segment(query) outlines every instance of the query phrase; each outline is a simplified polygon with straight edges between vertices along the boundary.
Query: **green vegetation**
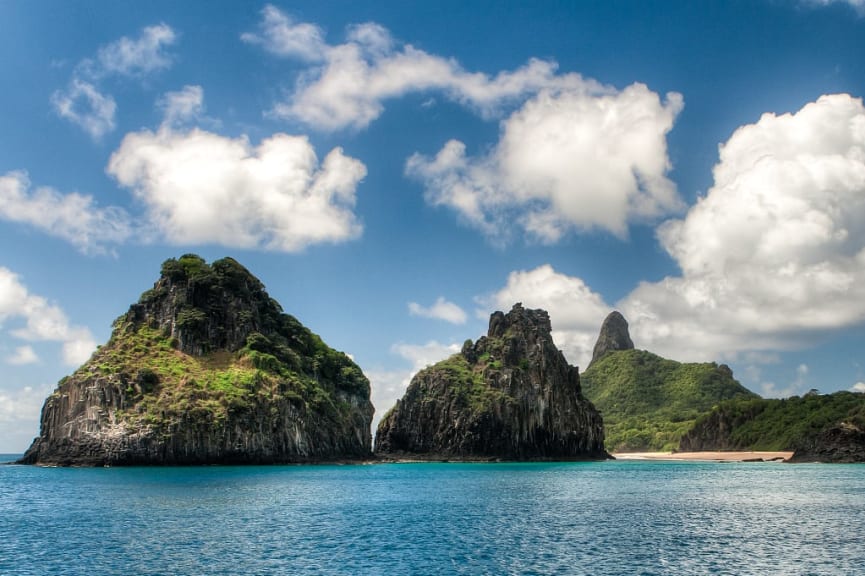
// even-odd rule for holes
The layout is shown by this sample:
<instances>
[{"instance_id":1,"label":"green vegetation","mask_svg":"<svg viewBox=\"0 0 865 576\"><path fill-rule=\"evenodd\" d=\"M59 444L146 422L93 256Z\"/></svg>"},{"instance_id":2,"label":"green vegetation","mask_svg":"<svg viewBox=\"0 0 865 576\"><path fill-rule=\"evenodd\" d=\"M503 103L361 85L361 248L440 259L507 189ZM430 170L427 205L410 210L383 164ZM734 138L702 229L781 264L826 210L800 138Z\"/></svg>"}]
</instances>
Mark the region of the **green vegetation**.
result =
<instances>
[{"instance_id":1,"label":"green vegetation","mask_svg":"<svg viewBox=\"0 0 865 576\"><path fill-rule=\"evenodd\" d=\"M85 378L94 373L119 377L125 397L121 417L164 429L180 422L222 422L234 413L290 404L316 418L338 419L349 414L351 407L337 398L337 392L369 394L369 382L358 367L343 353L333 350L292 316L283 313L279 305L267 295L261 283L236 261L226 258L209 265L199 257L189 254L164 262L161 278L154 288L145 292L129 313L116 320L112 336L74 376ZM154 319L166 309L172 314L179 338L174 338Z\"/></svg>"},{"instance_id":2,"label":"green vegetation","mask_svg":"<svg viewBox=\"0 0 865 576\"><path fill-rule=\"evenodd\" d=\"M607 449L612 451L671 450L678 448L680 439L700 416L722 401L731 398L757 398L735 380L729 368L712 363L679 363L642 350L624 350L609 353L593 364L581 377L583 393L603 415Z\"/></svg>"},{"instance_id":3,"label":"green vegetation","mask_svg":"<svg viewBox=\"0 0 865 576\"><path fill-rule=\"evenodd\" d=\"M493 406L505 404L514 400L502 390L492 387L485 380L484 374L503 369L501 361L491 359L489 354L481 355L476 365L472 365L462 354L455 354L449 358L441 361L430 367L426 368L436 379L448 382L450 393L456 396L461 403L477 414L488 410Z\"/></svg>"},{"instance_id":4,"label":"green vegetation","mask_svg":"<svg viewBox=\"0 0 865 576\"><path fill-rule=\"evenodd\" d=\"M796 449L804 440L817 434L826 428L844 422L853 424L865 430L865 394L848 392L837 392L828 395L810 394L783 399L742 398L723 402L709 413L700 417L694 425L694 433L708 432L715 433L722 425L725 432L725 439L730 449L779 451Z\"/></svg>"}]
</instances>

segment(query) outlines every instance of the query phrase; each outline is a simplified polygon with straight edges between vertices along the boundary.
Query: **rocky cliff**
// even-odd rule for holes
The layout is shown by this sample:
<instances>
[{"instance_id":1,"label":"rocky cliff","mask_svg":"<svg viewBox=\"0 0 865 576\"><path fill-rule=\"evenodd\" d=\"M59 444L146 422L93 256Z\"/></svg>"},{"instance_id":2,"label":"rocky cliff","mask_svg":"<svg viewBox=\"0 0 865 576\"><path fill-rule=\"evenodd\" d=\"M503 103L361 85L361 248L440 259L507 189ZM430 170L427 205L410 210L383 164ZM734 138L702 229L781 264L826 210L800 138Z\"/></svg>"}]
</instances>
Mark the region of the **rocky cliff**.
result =
<instances>
[{"instance_id":1,"label":"rocky cliff","mask_svg":"<svg viewBox=\"0 0 865 576\"><path fill-rule=\"evenodd\" d=\"M612 312L604 322L594 349L593 360L582 376L583 392L603 414L607 449L613 451L677 450L681 438L699 417L721 401L732 398L752 398L757 397L735 380L729 366L712 363L682 363L663 358L648 351L635 349L629 334L627 321L617 312Z\"/></svg>"},{"instance_id":2,"label":"rocky cliff","mask_svg":"<svg viewBox=\"0 0 865 576\"><path fill-rule=\"evenodd\" d=\"M370 426L373 413L368 379L346 355L330 348L269 297L260 281L230 257L209 264L195 255L165 261L160 278L115 324L111 337L80 369L62 380L43 406L40 434L23 458L23 463L73 465L182 464L301 462L338 459L361 459L371 456Z\"/></svg>"},{"instance_id":3,"label":"rocky cliff","mask_svg":"<svg viewBox=\"0 0 865 576\"><path fill-rule=\"evenodd\" d=\"M569 365L552 340L550 319L546 311L525 309L517 303L509 313L496 312L490 318L488 334L474 343L467 341L460 353L421 371L413 378L404 396L379 424L376 439L376 452L379 456L430 459L497 459L520 460L547 459L605 459L603 423L598 413L581 392L578 368Z\"/></svg>"},{"instance_id":4,"label":"rocky cliff","mask_svg":"<svg viewBox=\"0 0 865 576\"><path fill-rule=\"evenodd\" d=\"M804 395L781 399L741 398L720 403L709 413L699 418L681 440L680 449L684 451L715 450L744 450L795 451L791 461L846 462L865 462L865 394L843 391L824 395L813 391Z\"/></svg>"},{"instance_id":5,"label":"rocky cliff","mask_svg":"<svg viewBox=\"0 0 865 576\"><path fill-rule=\"evenodd\" d=\"M613 351L630 350L634 349L634 345L629 334L629 326L622 314L617 311L613 311L607 316L602 324L600 332L593 349L593 355L588 367L590 367L608 353Z\"/></svg>"}]
</instances>

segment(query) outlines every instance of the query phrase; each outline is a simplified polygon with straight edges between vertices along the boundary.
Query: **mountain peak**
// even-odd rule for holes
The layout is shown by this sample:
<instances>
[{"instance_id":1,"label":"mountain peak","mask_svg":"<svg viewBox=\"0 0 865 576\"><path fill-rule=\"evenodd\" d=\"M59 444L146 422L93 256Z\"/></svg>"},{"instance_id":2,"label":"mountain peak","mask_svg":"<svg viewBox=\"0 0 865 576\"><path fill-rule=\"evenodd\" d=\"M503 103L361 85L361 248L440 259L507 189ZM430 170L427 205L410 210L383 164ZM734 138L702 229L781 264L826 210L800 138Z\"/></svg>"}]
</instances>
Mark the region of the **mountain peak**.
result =
<instances>
[{"instance_id":1,"label":"mountain peak","mask_svg":"<svg viewBox=\"0 0 865 576\"><path fill-rule=\"evenodd\" d=\"M605 319L601 327L600 333L593 350L593 355L589 367L608 352L622 350L630 350L634 349L634 344L630 337L629 332L628 323L621 313L617 311L612 311Z\"/></svg>"}]
</instances>

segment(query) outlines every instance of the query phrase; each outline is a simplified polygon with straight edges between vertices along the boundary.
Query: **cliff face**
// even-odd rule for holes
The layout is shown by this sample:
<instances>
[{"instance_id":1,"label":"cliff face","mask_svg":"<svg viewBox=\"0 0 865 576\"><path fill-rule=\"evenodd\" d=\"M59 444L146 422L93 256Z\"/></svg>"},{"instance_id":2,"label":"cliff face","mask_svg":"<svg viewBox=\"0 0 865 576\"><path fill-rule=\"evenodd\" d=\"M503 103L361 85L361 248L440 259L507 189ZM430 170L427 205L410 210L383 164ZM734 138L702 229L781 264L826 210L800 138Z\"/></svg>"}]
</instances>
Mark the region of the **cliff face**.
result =
<instances>
[{"instance_id":1,"label":"cliff face","mask_svg":"<svg viewBox=\"0 0 865 576\"><path fill-rule=\"evenodd\" d=\"M597 340L593 349L593 355L589 367L609 352L634 349L634 344L630 337L628 324L624 317L617 311L612 311L605 319L603 323Z\"/></svg>"},{"instance_id":2,"label":"cliff face","mask_svg":"<svg viewBox=\"0 0 865 576\"><path fill-rule=\"evenodd\" d=\"M497 311L490 318L488 335L474 343L467 341L460 353L421 371L413 379L404 396L379 424L376 439L376 451L378 455L436 459L441 458L473 459L496 458L517 460L605 458L603 425L600 415L581 394L578 368L569 365L552 341L549 315L544 310L527 310L517 303L507 315Z\"/></svg>"},{"instance_id":3,"label":"cliff face","mask_svg":"<svg viewBox=\"0 0 865 576\"><path fill-rule=\"evenodd\" d=\"M865 462L865 430L851 422L842 422L825 429L814 437L800 440L790 461L793 462L852 463L860 463Z\"/></svg>"},{"instance_id":4,"label":"cliff face","mask_svg":"<svg viewBox=\"0 0 865 576\"><path fill-rule=\"evenodd\" d=\"M368 379L346 355L331 349L268 296L262 284L238 263L228 257L208 265L198 256L188 255L164 262L161 277L115 324L111 339L71 376L64 378L43 406L40 434L23 458L22 463L73 465L176 464L298 462L338 459L359 459L371 456L370 425L373 413Z\"/></svg>"}]
</instances>

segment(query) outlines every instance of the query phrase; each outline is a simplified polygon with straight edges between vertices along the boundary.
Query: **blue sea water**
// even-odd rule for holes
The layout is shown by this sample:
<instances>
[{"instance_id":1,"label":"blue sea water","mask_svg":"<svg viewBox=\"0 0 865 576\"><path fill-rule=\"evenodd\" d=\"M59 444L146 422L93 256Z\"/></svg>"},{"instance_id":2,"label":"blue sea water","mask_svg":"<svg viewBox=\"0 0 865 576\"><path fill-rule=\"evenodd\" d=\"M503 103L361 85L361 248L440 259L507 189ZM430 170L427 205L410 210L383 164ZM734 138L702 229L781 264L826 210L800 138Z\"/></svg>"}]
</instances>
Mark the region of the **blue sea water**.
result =
<instances>
[{"instance_id":1,"label":"blue sea water","mask_svg":"<svg viewBox=\"0 0 865 576\"><path fill-rule=\"evenodd\" d=\"M0 466L0 575L313 574L317 575L552 574L620 575L767 574L859 575L865 572L865 466L620 461L591 463L461 464L454 463L240 467L75 469Z\"/></svg>"}]
</instances>

